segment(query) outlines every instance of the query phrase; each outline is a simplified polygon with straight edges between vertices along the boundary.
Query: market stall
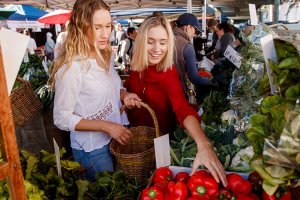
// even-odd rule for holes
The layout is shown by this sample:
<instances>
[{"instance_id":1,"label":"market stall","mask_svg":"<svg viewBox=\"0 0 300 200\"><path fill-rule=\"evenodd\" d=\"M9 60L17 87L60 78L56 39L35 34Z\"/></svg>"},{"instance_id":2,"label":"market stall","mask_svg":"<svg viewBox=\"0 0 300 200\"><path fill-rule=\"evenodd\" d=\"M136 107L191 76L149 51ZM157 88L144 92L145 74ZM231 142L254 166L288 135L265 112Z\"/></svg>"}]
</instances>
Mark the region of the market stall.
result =
<instances>
[{"instance_id":1,"label":"market stall","mask_svg":"<svg viewBox=\"0 0 300 200\"><path fill-rule=\"evenodd\" d=\"M221 76L216 79L218 86L212 90L209 96L205 98L201 106L203 110L202 119L202 126L226 172L229 185L225 187L215 181L212 175L203 168L190 177L192 165L197 152L197 147L194 141L182 127L178 126L169 144L170 163L162 167L155 168L155 152L153 139L161 136L155 114L149 106L143 104L149 111L156 127L131 127L132 132L141 134L131 142L140 144L144 148L134 149L130 145L120 146L115 140L111 144L111 152L115 155L116 171L98 173L93 182L84 178L85 169L78 163L73 161L70 152L70 144L65 142L69 136L67 132L61 131L54 126L52 116L53 102L55 93L48 84L50 63L43 62L42 58L36 55L30 57L30 63L22 63L18 72L19 80L15 83L14 92L22 85L27 84L31 93L30 106L36 108L30 112L27 118L17 119L20 115L15 115L12 119L11 109L12 99L7 96L3 68L0 61L0 99L4 100L0 107L0 119L1 127L0 132L2 157L6 162L0 167L0 178L7 178L8 182L0 181L0 198L25 199L25 190L28 199L143 199L213 199L235 199L240 200L255 199L298 199L300 176L300 123L300 76L299 35L280 30L276 33L266 25L261 23L252 27L250 32L240 34L244 45L240 51L241 63L240 67L234 67L230 76ZM37 139L41 146L35 145L38 150L18 149L15 138L14 127L19 128L33 121L42 124L43 130L51 147L46 146L41 140ZM264 56L264 51L260 40L268 35L272 35L277 60L270 60ZM280 39L277 34L287 36L293 41ZM229 87L222 87L225 80L229 80ZM53 137L59 145L52 145ZM226 69L227 65L219 65L221 69ZM20 109L12 110L16 114ZM35 134L32 139L39 138ZM26 107L20 102L21 107Z\"/></svg>"}]
</instances>

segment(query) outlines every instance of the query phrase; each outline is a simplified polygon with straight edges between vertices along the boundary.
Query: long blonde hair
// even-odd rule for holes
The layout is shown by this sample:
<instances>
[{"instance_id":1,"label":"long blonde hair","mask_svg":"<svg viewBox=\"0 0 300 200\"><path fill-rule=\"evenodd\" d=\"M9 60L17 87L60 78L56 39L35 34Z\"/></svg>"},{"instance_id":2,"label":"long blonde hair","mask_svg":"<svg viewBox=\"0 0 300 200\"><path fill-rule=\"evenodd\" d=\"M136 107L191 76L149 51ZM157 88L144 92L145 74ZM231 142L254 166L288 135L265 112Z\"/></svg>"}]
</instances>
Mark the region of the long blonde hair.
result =
<instances>
[{"instance_id":1,"label":"long blonde hair","mask_svg":"<svg viewBox=\"0 0 300 200\"><path fill-rule=\"evenodd\" d=\"M148 30L154 27L161 26L165 28L167 32L169 38L168 39L167 49L168 49L166 56L163 58L161 62L157 64L157 70L160 71L165 71L170 68L172 67L173 61L174 38L174 37L171 26L167 19L162 15L157 15L153 16L153 15L145 19L141 25L135 40L135 44L134 51L131 64L131 70L140 72L146 69L149 66L148 59L147 45L148 39Z\"/></svg>"},{"instance_id":2,"label":"long blonde hair","mask_svg":"<svg viewBox=\"0 0 300 200\"><path fill-rule=\"evenodd\" d=\"M71 62L75 57L79 57L83 61L90 57L91 51L95 48L97 58L102 66L107 70L109 70L110 61L111 55L111 47L109 43L105 49L99 50L95 43L92 47L89 42L90 41L89 37L95 38L95 29L93 23L93 16L96 11L102 9L110 11L110 9L103 0L77 0L74 5L67 29L67 36L66 40L56 61L51 70L51 75L49 80L52 88L54 88L55 84L55 75L59 68L64 65L67 64L66 71L71 67Z\"/></svg>"}]
</instances>

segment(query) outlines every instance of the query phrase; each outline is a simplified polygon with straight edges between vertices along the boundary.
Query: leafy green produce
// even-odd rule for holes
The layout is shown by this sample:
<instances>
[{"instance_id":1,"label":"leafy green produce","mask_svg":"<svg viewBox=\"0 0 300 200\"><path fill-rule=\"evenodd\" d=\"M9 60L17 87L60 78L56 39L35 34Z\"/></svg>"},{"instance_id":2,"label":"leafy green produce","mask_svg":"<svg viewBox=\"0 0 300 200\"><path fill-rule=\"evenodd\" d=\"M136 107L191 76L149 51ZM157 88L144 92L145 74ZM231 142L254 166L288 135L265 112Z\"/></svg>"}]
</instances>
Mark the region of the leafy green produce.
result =
<instances>
[{"instance_id":1,"label":"leafy green produce","mask_svg":"<svg viewBox=\"0 0 300 200\"><path fill-rule=\"evenodd\" d=\"M295 100L300 99L300 83L297 84L292 86L291 86L286 90L285 95L288 100L292 100L297 101Z\"/></svg>"},{"instance_id":2,"label":"leafy green produce","mask_svg":"<svg viewBox=\"0 0 300 200\"><path fill-rule=\"evenodd\" d=\"M284 98L283 98L279 96L269 96L265 98L264 99L261 104L261 108L260 106L261 111L265 114L266 113L270 113L272 107L281 103L284 102Z\"/></svg>"}]
</instances>

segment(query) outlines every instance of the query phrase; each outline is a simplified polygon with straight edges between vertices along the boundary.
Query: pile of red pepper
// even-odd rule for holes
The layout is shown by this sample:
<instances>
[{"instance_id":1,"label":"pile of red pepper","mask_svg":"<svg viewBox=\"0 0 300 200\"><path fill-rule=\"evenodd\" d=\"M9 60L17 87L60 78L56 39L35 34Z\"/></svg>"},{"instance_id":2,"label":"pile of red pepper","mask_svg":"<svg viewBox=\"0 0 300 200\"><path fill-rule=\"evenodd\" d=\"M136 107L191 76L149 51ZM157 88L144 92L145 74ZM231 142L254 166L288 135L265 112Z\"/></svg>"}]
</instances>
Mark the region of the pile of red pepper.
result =
<instances>
[{"instance_id":1,"label":"pile of red pepper","mask_svg":"<svg viewBox=\"0 0 300 200\"><path fill-rule=\"evenodd\" d=\"M260 177L254 176L250 176L255 182L251 182L248 180L244 180L239 174L233 173L227 175L228 187L223 188L216 182L211 174L204 170L200 170L191 176L185 172L180 172L176 174L175 179L173 179L173 173L168 167L162 167L157 169L154 173L153 178L153 186L147 188L143 190L141 196L141 200L260 200L256 194L252 193L252 189L256 188L257 184L261 181ZM279 198L270 196L263 192L262 199L265 200L290 200L290 198L281 198L283 195Z\"/></svg>"}]
</instances>

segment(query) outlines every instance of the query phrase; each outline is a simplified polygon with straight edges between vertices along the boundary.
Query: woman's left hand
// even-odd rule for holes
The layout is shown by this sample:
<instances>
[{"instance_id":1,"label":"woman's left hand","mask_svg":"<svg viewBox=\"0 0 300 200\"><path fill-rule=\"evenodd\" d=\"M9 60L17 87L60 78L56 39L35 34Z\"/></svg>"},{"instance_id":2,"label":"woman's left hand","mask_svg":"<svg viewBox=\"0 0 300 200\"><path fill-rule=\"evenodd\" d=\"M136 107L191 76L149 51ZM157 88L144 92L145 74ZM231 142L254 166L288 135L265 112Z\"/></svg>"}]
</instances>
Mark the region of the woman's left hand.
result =
<instances>
[{"instance_id":1,"label":"woman's left hand","mask_svg":"<svg viewBox=\"0 0 300 200\"><path fill-rule=\"evenodd\" d=\"M227 185L226 175L223 167L215 153L209 143L206 144L204 144L199 148L194 161L193 165L193 169L191 174L195 173L198 168L200 165L204 165L210 172L213 176L216 181L219 182L221 181L225 188Z\"/></svg>"},{"instance_id":2,"label":"woman's left hand","mask_svg":"<svg viewBox=\"0 0 300 200\"><path fill-rule=\"evenodd\" d=\"M130 93L126 92L126 94L124 96L123 101L126 107L130 109L134 107L136 107L140 108L141 106L140 102L143 101L134 93Z\"/></svg>"}]
</instances>

